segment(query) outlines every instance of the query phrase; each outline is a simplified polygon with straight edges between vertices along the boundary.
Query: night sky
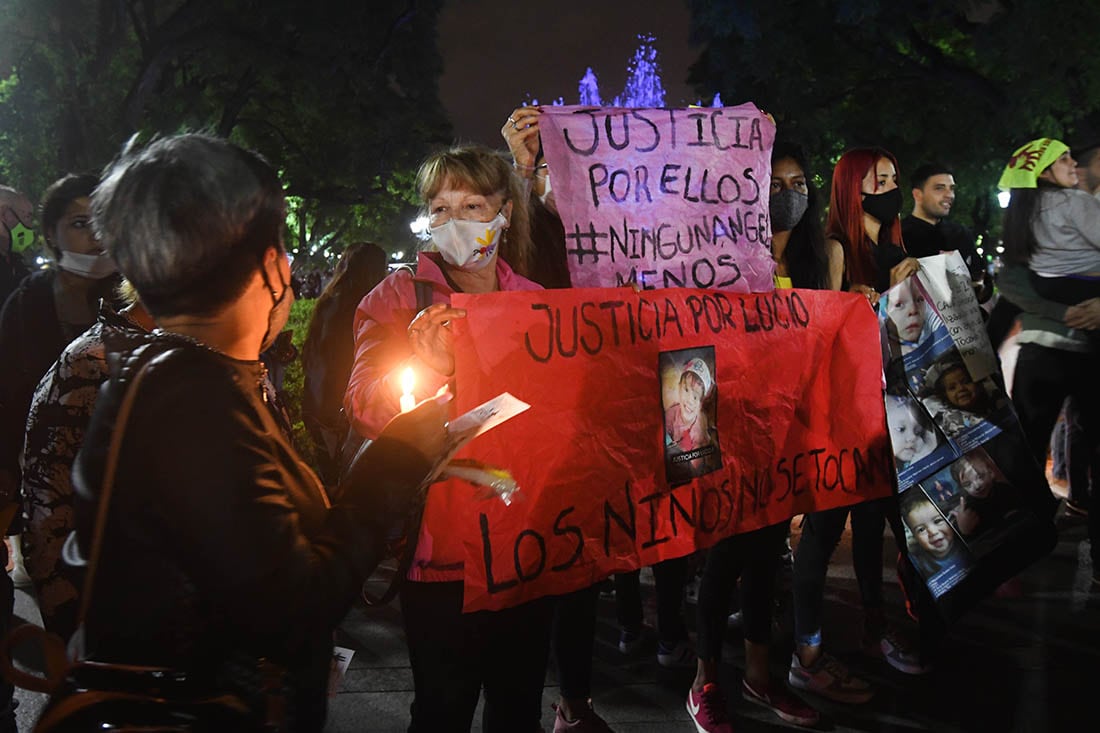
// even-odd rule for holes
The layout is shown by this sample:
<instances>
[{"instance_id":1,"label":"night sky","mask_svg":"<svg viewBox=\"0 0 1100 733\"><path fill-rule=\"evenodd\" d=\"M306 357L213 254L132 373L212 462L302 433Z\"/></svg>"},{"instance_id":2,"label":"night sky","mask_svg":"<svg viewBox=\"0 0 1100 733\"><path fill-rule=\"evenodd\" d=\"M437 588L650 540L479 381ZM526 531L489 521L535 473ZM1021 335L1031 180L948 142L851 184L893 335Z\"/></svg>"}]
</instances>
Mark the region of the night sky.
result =
<instances>
[{"instance_id":1,"label":"night sky","mask_svg":"<svg viewBox=\"0 0 1100 733\"><path fill-rule=\"evenodd\" d=\"M441 99L450 116L457 140L503 146L499 131L510 111L529 97L548 103L561 96L568 105L578 103L578 83L590 65L598 77L601 96L607 101L623 91L629 61L638 45L637 34L648 33L655 35L667 105L682 106L697 101L684 79L699 50L688 46L689 14L686 0L559 0L555 2L531 2L511 0L449 0L439 16L439 45L446 66L440 82Z\"/></svg>"}]
</instances>

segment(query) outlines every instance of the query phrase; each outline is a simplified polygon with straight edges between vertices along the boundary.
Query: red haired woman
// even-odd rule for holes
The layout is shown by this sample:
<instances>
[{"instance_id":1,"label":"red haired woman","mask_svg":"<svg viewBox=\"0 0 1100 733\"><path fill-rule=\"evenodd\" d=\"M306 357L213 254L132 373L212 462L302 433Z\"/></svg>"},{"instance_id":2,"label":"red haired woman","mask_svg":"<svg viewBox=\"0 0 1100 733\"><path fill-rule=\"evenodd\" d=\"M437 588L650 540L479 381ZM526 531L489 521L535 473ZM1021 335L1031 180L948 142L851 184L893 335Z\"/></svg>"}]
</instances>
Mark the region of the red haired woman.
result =
<instances>
[{"instance_id":1,"label":"red haired woman","mask_svg":"<svg viewBox=\"0 0 1100 733\"><path fill-rule=\"evenodd\" d=\"M821 625L826 572L830 558L843 532L850 511L852 520L853 558L864 611L864 650L883 657L894 668L910 674L926 671L921 659L886 623L883 611L882 576L883 531L887 517L902 548L905 536L894 497L807 515L795 557L793 574L796 647L788 677L791 685L843 703L866 702L874 693L869 683L851 674L845 666L822 650ZM874 306L881 293L920 270L917 260L906 256L902 243L899 215L901 203L896 158L882 148L860 148L847 151L835 166L825 235L831 248L837 243L844 249L844 289L864 294Z\"/></svg>"},{"instance_id":2,"label":"red haired woman","mask_svg":"<svg viewBox=\"0 0 1100 733\"><path fill-rule=\"evenodd\" d=\"M881 148L856 148L845 153L836 164L833 175L826 231L826 240L840 244L845 254L845 289L865 294L873 304L877 302L879 294L918 271L918 260L906 256L903 247L899 215L902 201L901 191L898 187L898 166L894 155Z\"/></svg>"}]
</instances>

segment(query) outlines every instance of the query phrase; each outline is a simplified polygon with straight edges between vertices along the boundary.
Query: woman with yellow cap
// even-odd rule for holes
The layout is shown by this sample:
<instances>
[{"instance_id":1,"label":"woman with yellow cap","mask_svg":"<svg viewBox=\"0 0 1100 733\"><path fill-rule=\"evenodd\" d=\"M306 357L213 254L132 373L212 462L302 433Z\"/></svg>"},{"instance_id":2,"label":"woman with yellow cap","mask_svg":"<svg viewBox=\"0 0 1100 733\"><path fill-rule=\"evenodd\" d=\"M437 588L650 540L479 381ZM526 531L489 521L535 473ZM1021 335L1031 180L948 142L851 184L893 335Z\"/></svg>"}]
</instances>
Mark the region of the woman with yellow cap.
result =
<instances>
[{"instance_id":1,"label":"woman with yellow cap","mask_svg":"<svg viewBox=\"0 0 1100 733\"><path fill-rule=\"evenodd\" d=\"M1097 379L1100 301L1094 298L1100 294L1100 201L1074 187L1077 182L1075 163L1067 146L1054 138L1039 138L1014 151L1001 177L999 188L1012 191L1010 203L1006 211L1003 236L1007 263L997 282L1005 296L1023 309L1019 341L1021 345L1014 374L1012 398L1030 448L1040 466L1045 464L1050 435L1064 400L1070 395L1079 406L1086 443L1094 453L1100 448L1100 383ZM1093 491L1089 516L1094 568L1100 568L1100 491ZM1052 496L1042 496L1052 513L1056 505Z\"/></svg>"},{"instance_id":2,"label":"woman with yellow cap","mask_svg":"<svg viewBox=\"0 0 1100 733\"><path fill-rule=\"evenodd\" d=\"M1077 188L1078 179L1076 164L1066 144L1050 137L1031 141L1015 151L1001 177L999 188L1011 191L1011 200L1005 214L1004 239L1006 259L1029 267L1036 291L1044 298L1071 305L1100 295L1100 200Z\"/></svg>"}]
</instances>

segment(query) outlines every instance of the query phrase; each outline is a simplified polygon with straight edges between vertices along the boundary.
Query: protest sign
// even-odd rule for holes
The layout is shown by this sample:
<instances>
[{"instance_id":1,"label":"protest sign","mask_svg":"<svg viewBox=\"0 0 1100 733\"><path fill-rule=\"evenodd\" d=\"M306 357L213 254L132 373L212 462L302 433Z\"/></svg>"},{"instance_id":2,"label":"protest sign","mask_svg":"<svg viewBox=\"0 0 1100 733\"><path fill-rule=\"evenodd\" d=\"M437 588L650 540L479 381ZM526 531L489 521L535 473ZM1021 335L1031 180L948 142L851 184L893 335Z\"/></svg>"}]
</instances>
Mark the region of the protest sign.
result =
<instances>
[{"instance_id":1,"label":"protest sign","mask_svg":"<svg viewBox=\"0 0 1100 733\"><path fill-rule=\"evenodd\" d=\"M565 231L567 259L574 287L609 287L632 283L642 288L687 287L753 292L771 290L775 265L771 257L769 207L770 157L775 135L775 124L751 103L733 107L684 109L637 109L560 106L544 108L540 121L540 136L551 173L552 188Z\"/></svg>"},{"instance_id":2,"label":"protest sign","mask_svg":"<svg viewBox=\"0 0 1100 733\"><path fill-rule=\"evenodd\" d=\"M847 505L892 492L892 460L885 432L876 319L865 300L853 294L791 290L749 295L689 289L640 292L621 288L455 295L452 303L468 313L454 324L457 411L461 412L504 390L530 404L530 409L482 436L458 455L509 469L521 488L509 506L499 501L479 501L455 487L430 495L465 543L465 609L503 608L536 597L584 588L599 578L688 554L729 535L771 525L799 513Z\"/></svg>"},{"instance_id":3,"label":"protest sign","mask_svg":"<svg viewBox=\"0 0 1100 733\"><path fill-rule=\"evenodd\" d=\"M958 251L951 252L920 259L921 269L917 276L942 318L973 378L978 381L999 373L997 357L988 338L981 337L985 330L982 310L974 294L971 274L967 265Z\"/></svg>"},{"instance_id":4,"label":"protest sign","mask_svg":"<svg viewBox=\"0 0 1100 733\"><path fill-rule=\"evenodd\" d=\"M1050 550L1055 533L1044 509L1050 494L1041 470L1030 457L1016 415L996 376L997 369L965 265L957 253L921 259L921 272L886 292L879 302L880 333L887 379L886 414L898 475L899 505L911 561L947 617L957 616L1002 582Z\"/></svg>"},{"instance_id":5,"label":"protest sign","mask_svg":"<svg viewBox=\"0 0 1100 733\"><path fill-rule=\"evenodd\" d=\"M969 303L977 307L967 274L966 291L939 301L948 304L951 327L918 276L912 277L890 289L881 297L879 309L888 379L886 404L899 480L900 491L999 434L1004 426L1016 425L1016 419L1008 399L986 368L982 344L989 345L980 317L975 325L964 314ZM974 378L970 365L976 362L985 374L984 378ZM955 339L965 342L972 359L967 361ZM942 261L943 255L928 259Z\"/></svg>"}]
</instances>

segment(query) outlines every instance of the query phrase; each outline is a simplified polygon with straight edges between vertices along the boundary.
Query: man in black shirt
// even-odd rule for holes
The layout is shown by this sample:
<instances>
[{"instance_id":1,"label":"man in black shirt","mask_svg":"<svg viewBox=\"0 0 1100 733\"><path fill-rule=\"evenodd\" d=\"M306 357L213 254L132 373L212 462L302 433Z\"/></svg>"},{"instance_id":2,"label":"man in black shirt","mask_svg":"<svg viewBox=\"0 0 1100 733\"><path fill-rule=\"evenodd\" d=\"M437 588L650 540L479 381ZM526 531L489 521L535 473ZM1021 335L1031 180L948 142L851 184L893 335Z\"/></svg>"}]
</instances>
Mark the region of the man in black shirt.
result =
<instances>
[{"instance_id":1,"label":"man in black shirt","mask_svg":"<svg viewBox=\"0 0 1100 733\"><path fill-rule=\"evenodd\" d=\"M925 164L916 169L912 177L912 193L914 200L914 208L912 214L902 219L902 233L906 251L910 256L919 258L956 250L960 252L970 271L973 280L978 283L984 279L985 261L975 250L974 237L965 227L946 219L954 203L956 186L952 172L941 164Z\"/></svg>"}]
</instances>

